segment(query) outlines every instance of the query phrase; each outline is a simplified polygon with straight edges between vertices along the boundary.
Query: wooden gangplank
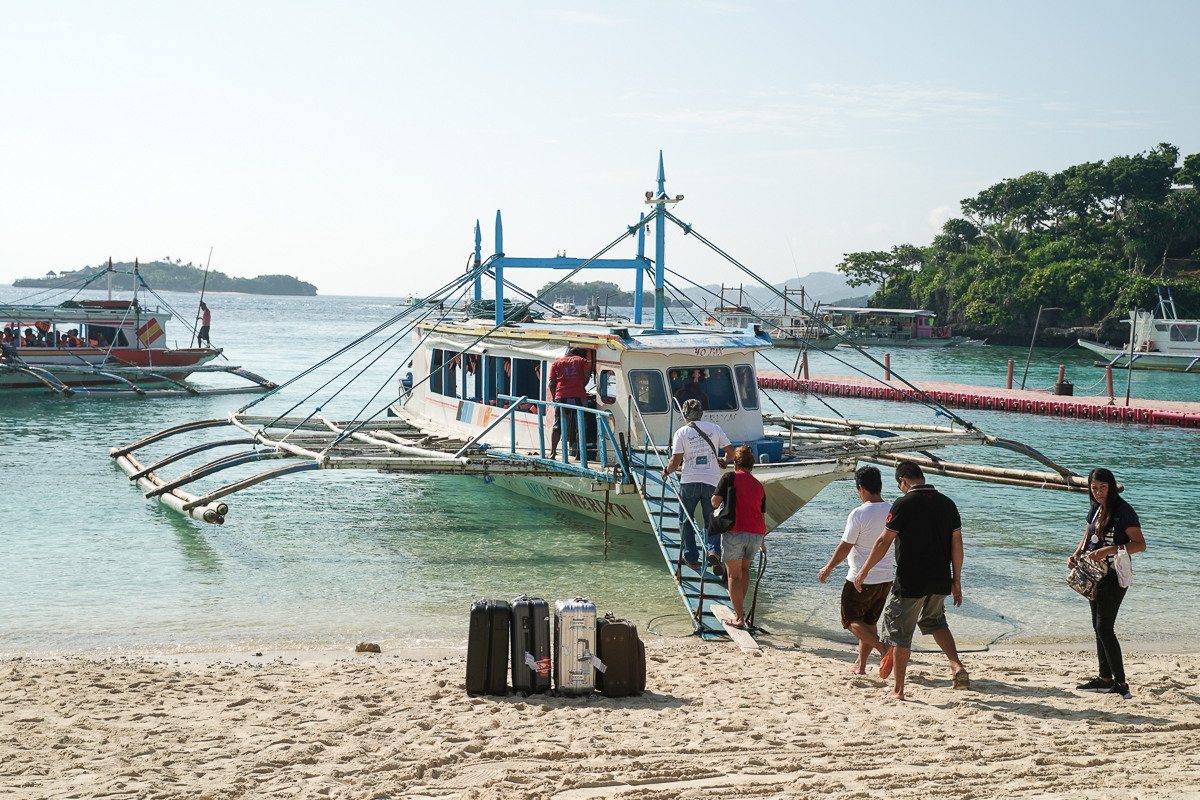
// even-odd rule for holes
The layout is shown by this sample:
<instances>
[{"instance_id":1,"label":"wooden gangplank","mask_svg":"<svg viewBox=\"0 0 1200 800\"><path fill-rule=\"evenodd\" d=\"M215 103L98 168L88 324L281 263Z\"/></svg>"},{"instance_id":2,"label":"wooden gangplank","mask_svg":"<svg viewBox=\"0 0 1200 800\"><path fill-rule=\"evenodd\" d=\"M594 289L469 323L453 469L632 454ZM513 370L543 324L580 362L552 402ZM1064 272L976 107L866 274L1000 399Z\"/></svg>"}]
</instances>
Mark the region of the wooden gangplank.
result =
<instances>
[{"instance_id":1,"label":"wooden gangplank","mask_svg":"<svg viewBox=\"0 0 1200 800\"><path fill-rule=\"evenodd\" d=\"M715 614L716 608L731 606L727 586L712 571L704 559L704 532L700 531L697 536L701 561L699 570L691 569L681 561L681 535L678 516L679 501L672 486L666 485L661 477L662 465L653 451L648 453L633 451L630 455L630 465L635 474L641 496L664 561L674 577L678 589L693 622L694 632L705 639L720 638L730 635Z\"/></svg>"}]
</instances>

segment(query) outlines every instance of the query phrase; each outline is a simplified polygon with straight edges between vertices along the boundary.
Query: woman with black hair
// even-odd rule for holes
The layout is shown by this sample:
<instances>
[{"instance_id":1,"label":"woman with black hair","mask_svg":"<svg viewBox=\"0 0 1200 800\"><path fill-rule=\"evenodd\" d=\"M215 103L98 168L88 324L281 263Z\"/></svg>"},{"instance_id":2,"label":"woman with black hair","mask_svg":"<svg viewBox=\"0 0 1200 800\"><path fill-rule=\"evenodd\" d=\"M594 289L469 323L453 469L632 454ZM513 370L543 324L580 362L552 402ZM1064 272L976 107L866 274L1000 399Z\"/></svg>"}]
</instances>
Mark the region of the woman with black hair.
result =
<instances>
[{"instance_id":1,"label":"woman with black hair","mask_svg":"<svg viewBox=\"0 0 1200 800\"><path fill-rule=\"evenodd\" d=\"M1081 542L1066 564L1072 570L1080 557L1107 562L1108 569L1097 590L1095 599L1090 600L1093 628L1096 635L1099 675L1076 688L1081 691L1122 695L1126 700L1131 697L1124 669L1121 649L1114 630L1115 621L1127 588L1120 585L1113 563L1120 547L1130 554L1146 551L1146 546L1137 513L1120 495L1116 480L1110 469L1099 468L1091 470L1088 479L1091 504L1087 517L1087 526Z\"/></svg>"},{"instance_id":2,"label":"woman with black hair","mask_svg":"<svg viewBox=\"0 0 1200 800\"><path fill-rule=\"evenodd\" d=\"M760 481L751 474L755 463L754 451L749 447L741 445L734 453L735 472L724 472L710 500L714 508L721 507L732 486L735 517L732 529L721 535L720 558L725 565L728 582L728 590L734 614L731 626L741 628L745 626L744 601L748 590L750 562L760 549L765 552L765 490Z\"/></svg>"}]
</instances>

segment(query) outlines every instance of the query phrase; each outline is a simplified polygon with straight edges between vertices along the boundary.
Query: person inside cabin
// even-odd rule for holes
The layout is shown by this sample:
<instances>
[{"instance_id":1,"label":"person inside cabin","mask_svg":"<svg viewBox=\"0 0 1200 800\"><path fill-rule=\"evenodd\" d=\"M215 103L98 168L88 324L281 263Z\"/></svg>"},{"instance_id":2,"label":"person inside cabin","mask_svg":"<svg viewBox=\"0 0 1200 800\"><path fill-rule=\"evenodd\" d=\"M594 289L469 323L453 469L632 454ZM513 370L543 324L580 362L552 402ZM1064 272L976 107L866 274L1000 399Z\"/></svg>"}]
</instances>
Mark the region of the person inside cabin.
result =
<instances>
[{"instance_id":1,"label":"person inside cabin","mask_svg":"<svg viewBox=\"0 0 1200 800\"><path fill-rule=\"evenodd\" d=\"M548 388L555 402L568 404L581 407L587 407L586 387L591 371L587 356L589 351L584 348L572 348L567 354L553 362L549 373ZM555 458L559 441L564 434L563 420L565 416L565 434L567 442L566 446L572 457L578 457L577 413L565 408L557 408L552 430L550 460Z\"/></svg>"},{"instance_id":2,"label":"person inside cabin","mask_svg":"<svg viewBox=\"0 0 1200 800\"><path fill-rule=\"evenodd\" d=\"M67 347L77 347L81 346L81 341L78 337L78 332L75 328L68 331L67 338Z\"/></svg>"},{"instance_id":3,"label":"person inside cabin","mask_svg":"<svg viewBox=\"0 0 1200 800\"><path fill-rule=\"evenodd\" d=\"M200 345L207 343L207 347L212 347L210 336L211 316L211 312L205 303L202 300L199 305L201 312L201 326L198 333L197 344Z\"/></svg>"},{"instance_id":4,"label":"person inside cabin","mask_svg":"<svg viewBox=\"0 0 1200 800\"><path fill-rule=\"evenodd\" d=\"M694 369L690 371L689 381L674 394L675 400L682 406L688 399L694 399L699 402L702 410L706 411L710 409L709 398L703 390L704 372L700 369Z\"/></svg>"},{"instance_id":5,"label":"person inside cabin","mask_svg":"<svg viewBox=\"0 0 1200 800\"><path fill-rule=\"evenodd\" d=\"M34 333L32 328L26 328L24 332L23 345L26 347L32 347L36 346L36 336Z\"/></svg>"}]
</instances>

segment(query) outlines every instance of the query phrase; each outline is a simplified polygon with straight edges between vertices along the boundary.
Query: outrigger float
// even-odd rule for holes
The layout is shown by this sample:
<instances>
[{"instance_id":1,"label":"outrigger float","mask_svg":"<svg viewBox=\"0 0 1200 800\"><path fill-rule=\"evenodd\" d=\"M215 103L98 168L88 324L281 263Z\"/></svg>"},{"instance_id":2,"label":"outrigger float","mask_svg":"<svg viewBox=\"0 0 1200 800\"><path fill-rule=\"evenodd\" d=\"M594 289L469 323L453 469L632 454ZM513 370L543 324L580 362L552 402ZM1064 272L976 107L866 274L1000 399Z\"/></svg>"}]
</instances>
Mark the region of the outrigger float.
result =
<instances>
[{"instance_id":1,"label":"outrigger float","mask_svg":"<svg viewBox=\"0 0 1200 800\"><path fill-rule=\"evenodd\" d=\"M780 526L834 480L847 478L860 460L890 465L916 451L927 471L959 478L1085 492L1086 480L1028 447L983 432L901 380L915 399L948 418L948 426L901 425L765 412L756 374L756 357L766 358L773 345L770 321L734 329L664 323L667 274L664 243L667 223L675 224L765 286L765 282L668 211L681 197L667 197L660 153L656 192L646 193L652 210L591 258L516 258L504 254L501 221L497 212L495 254L483 259L477 222L474 261L464 274L310 369L226 417L178 425L109 452L145 494L194 519L220 524L229 510L224 498L265 481L301 472L340 469L469 476L540 502L624 528L653 534L698 633L706 637L727 635L713 609L730 603L725 587L706 565L692 570L681 559L678 478L662 479L673 433L683 424L677 395L688 381L697 382L707 406L704 419L719 423L734 444L751 447L759 461L754 474L766 487L768 531ZM297 412L316 395L315 391L275 417L249 411L295 381L386 332L387 338L355 363L387 358L399 366L377 394L395 392L370 415L343 421L328 418L317 404L310 413ZM584 269L631 269L636 283L634 321L620 324L551 317L531 321L526 312ZM549 366L570 348L586 348L594 367L595 396L587 408L558 404L548 397ZM991 446L1031 456L1052 471L1024 471L946 462L929 451L964 444ZM569 269L568 275L536 296L518 289L507 276L513 269ZM189 436L229 428L233 437L206 441L151 459L141 452L176 436ZM576 438L551 460L546 441L555 414L576 414ZM280 465L200 492L192 486L228 469L275 460ZM164 468L223 446L240 450L169 478ZM640 299L646 274L655 282L654 323L644 325ZM495 317L447 316L441 308L457 308L473 295L468 307L493 309ZM633 258L605 258L616 245L631 237L638 242ZM644 256L645 232L654 222L655 259ZM483 280L494 281L496 303L482 303ZM399 359L389 351L414 339L417 344ZM503 301L508 288L526 298L519 305ZM411 360L413 377L399 377Z\"/></svg>"},{"instance_id":2,"label":"outrigger float","mask_svg":"<svg viewBox=\"0 0 1200 800\"><path fill-rule=\"evenodd\" d=\"M3 328L0 355L0 390L38 389L60 396L148 397L191 396L269 391L276 384L239 366L210 364L224 353L211 346L168 347L167 326L175 313L145 282L134 265L135 293L131 300L99 300L67 300L57 305L0 304L0 324ZM225 388L198 388L181 382L194 373L222 373L247 380L251 385ZM75 296L92 282L118 271L110 265L77 287ZM163 305L148 305L138 300L138 287L155 296Z\"/></svg>"}]
</instances>

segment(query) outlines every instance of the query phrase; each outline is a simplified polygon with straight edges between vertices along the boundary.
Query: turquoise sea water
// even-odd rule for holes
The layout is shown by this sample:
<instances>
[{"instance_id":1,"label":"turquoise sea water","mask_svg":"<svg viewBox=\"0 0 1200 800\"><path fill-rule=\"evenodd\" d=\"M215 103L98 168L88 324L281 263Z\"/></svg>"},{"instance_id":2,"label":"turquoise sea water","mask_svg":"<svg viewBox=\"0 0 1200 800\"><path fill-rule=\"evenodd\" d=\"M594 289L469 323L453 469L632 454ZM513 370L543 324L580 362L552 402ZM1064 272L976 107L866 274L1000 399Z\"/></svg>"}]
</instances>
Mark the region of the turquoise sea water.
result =
<instances>
[{"instance_id":1,"label":"turquoise sea water","mask_svg":"<svg viewBox=\"0 0 1200 800\"><path fill-rule=\"evenodd\" d=\"M183 421L223 416L252 396L162 399L60 399L26 391L0 396L0 654L155 652L343 647L366 639L386 646L463 643L468 602L480 596L510 597L526 591L553 599L582 594L656 632L689 632L677 593L651 537L613 528L606 545L596 521L538 505L473 479L408 477L361 472L308 473L265 483L227 499L231 510L224 527L192 522L143 497L107 455L109 448ZM1140 516L1151 549L1134 557L1136 582L1117 623L1123 640L1200 644L1193 500L1200 492L1200 431L971 411L962 413L989 432L1024 441L1081 473L1099 464L1113 468ZM950 619L957 636L968 643L1090 639L1086 604L1063 584L1065 558L1080 538L1087 497L950 480L939 485L958 502L965 524L964 604ZM395 299L335 297L299 298L211 295L214 340L234 362L280 382L400 310ZM857 500L849 483L834 484L769 538L770 560L759 598L759 621L776 633L846 639L838 624L838 594L844 566L825 587L814 577L836 545L847 512ZM346 419L384 406L407 347L392 350L353 385L330 399L339 382L301 402L334 373L318 372L258 408L280 414L299 401L301 416L320 406L329 418ZM1007 358L1024 365L1024 347L892 352L893 369L909 378L1003 386ZM1079 394L1103 375L1079 349L1059 354L1039 347L1030 366L1029 388L1049 387L1063 363ZM1200 401L1200 377L1160 373L1134 373L1133 396ZM827 401L854 418L938 422L929 411L914 405L832 399ZM1032 469L1033 463L1008 453L959 447L950 458ZM783 408L821 415L831 413L816 399L778 394ZM147 458L164 456L201 438L181 437L147 451ZM163 294L187 318L196 308L195 295ZM813 372L849 374L850 369L812 354ZM794 365L795 351L777 351L768 358L786 369ZM262 470L258 465L222 474L222 482ZM167 337L187 343L183 326L175 320ZM194 382L211 386L227 379L203 375ZM5 287L0 302L26 293ZM208 458L178 464L178 473Z\"/></svg>"}]
</instances>

